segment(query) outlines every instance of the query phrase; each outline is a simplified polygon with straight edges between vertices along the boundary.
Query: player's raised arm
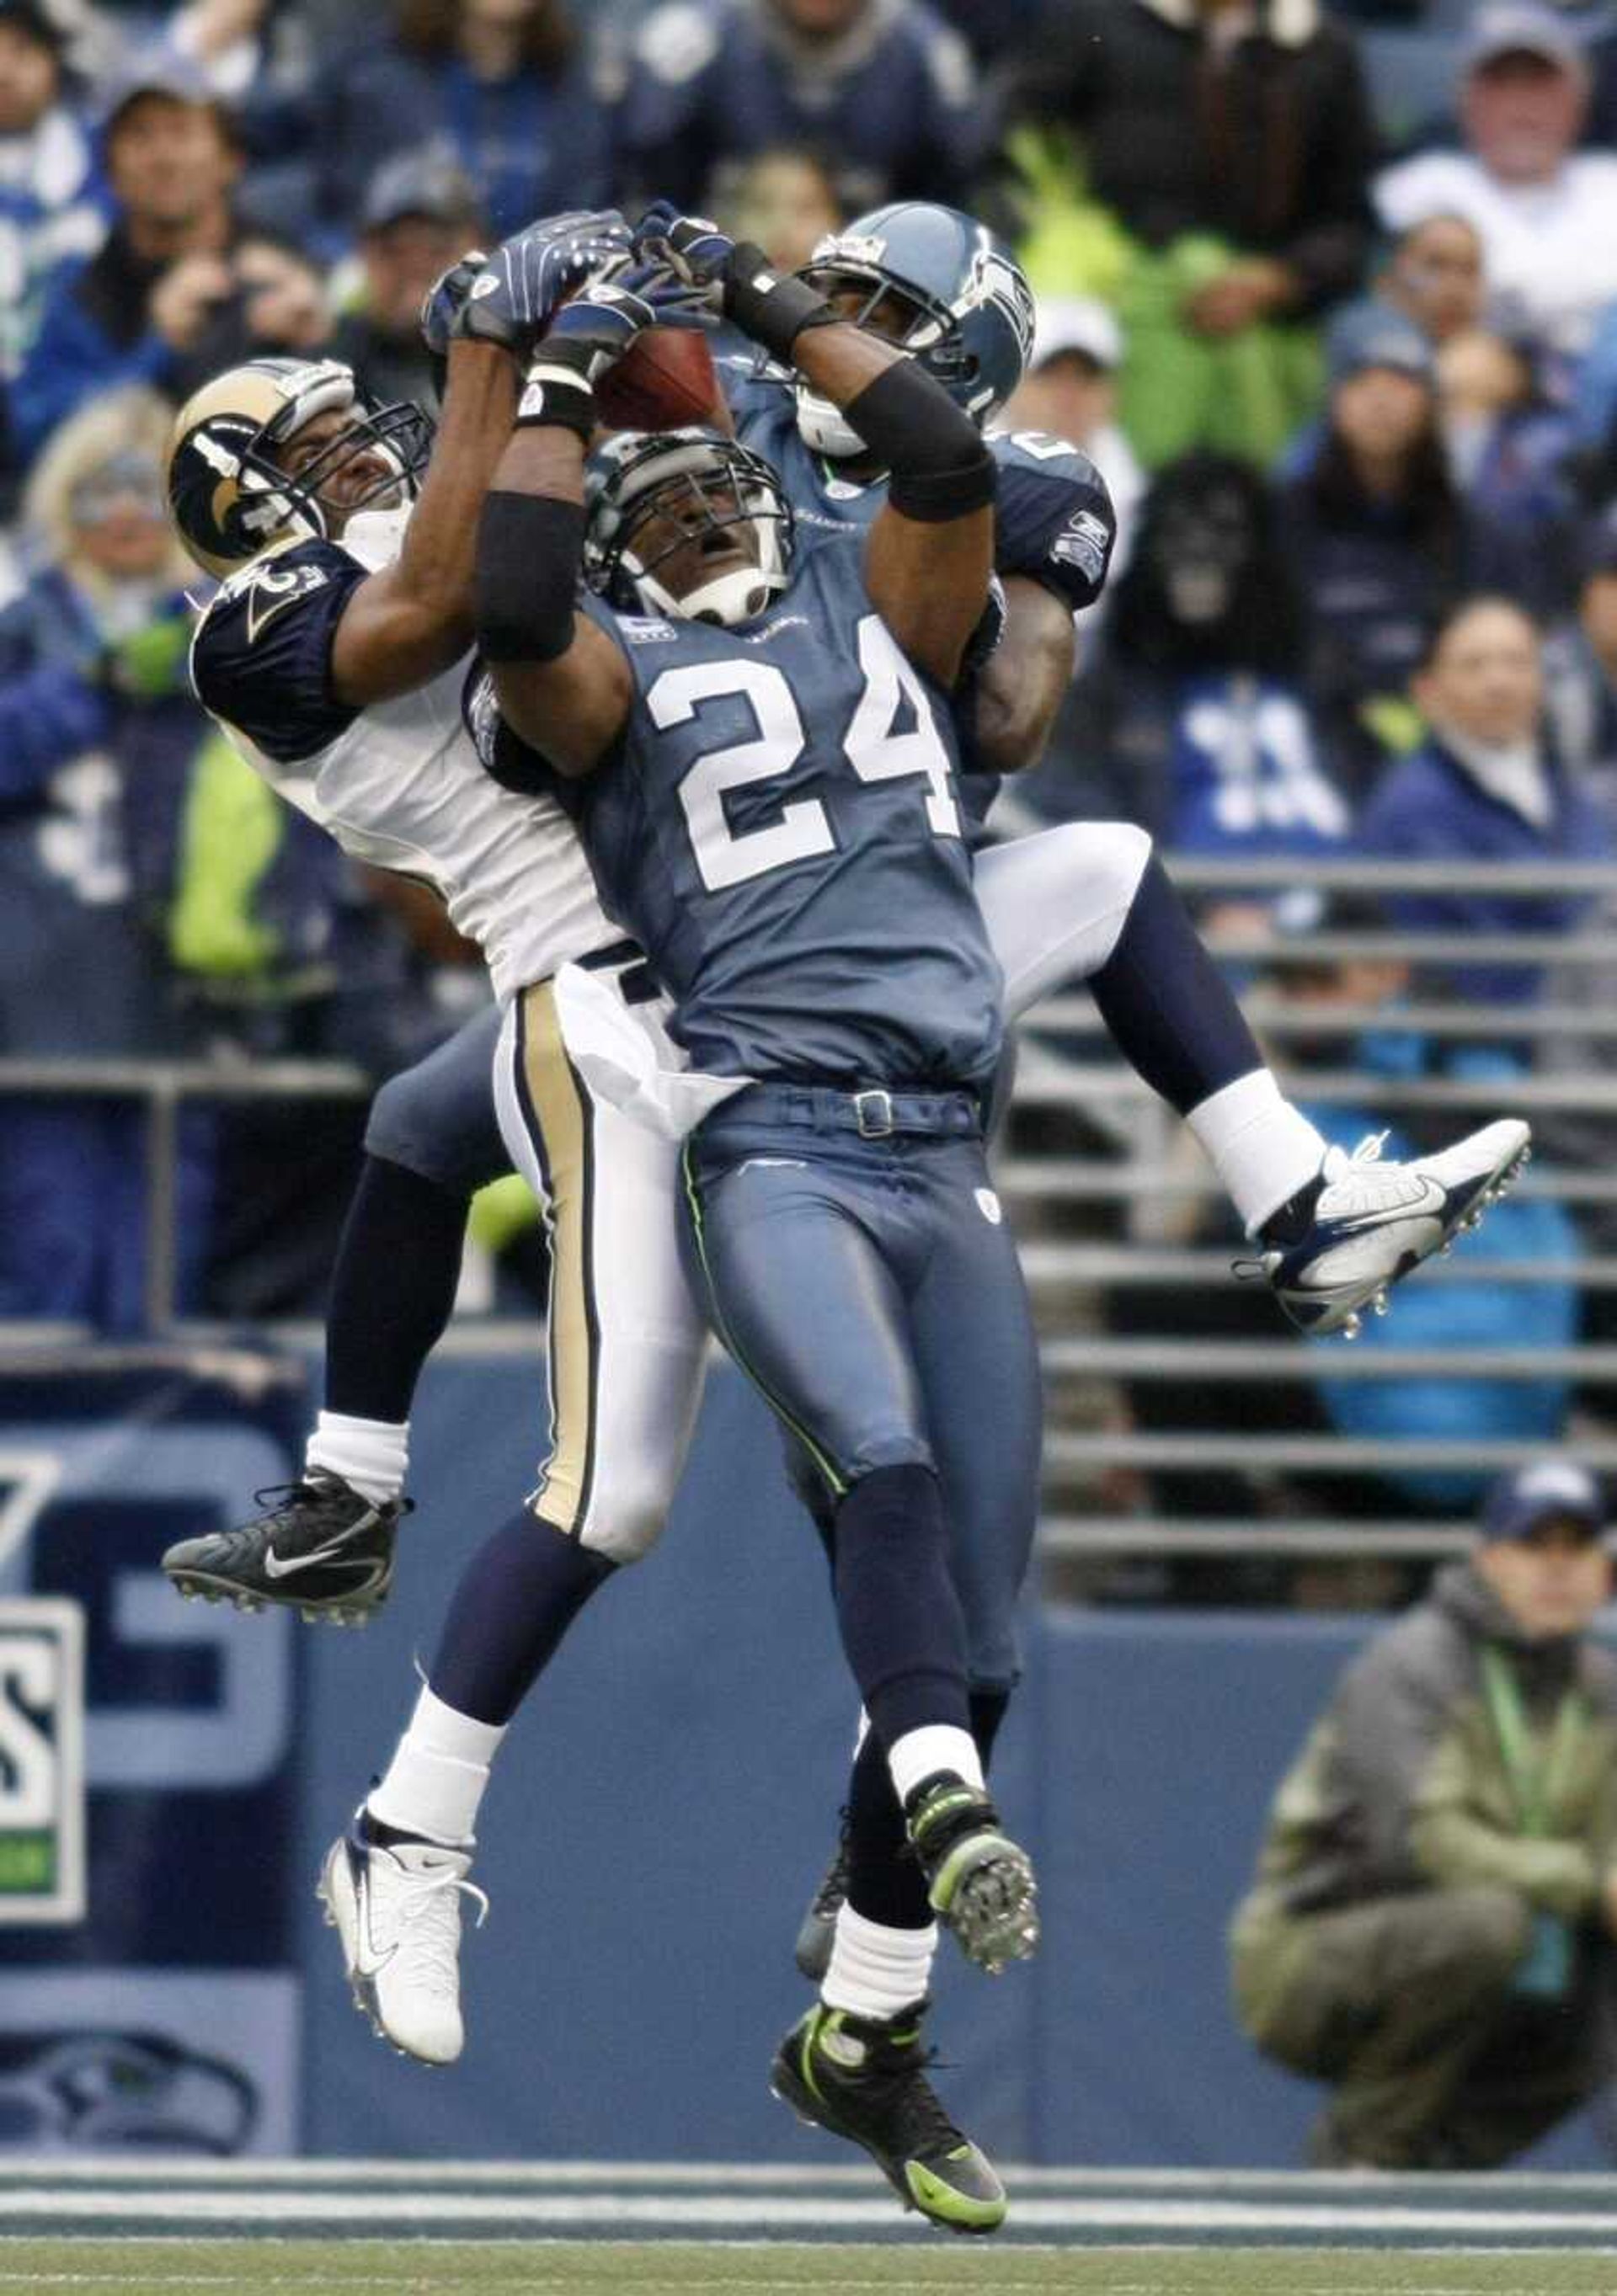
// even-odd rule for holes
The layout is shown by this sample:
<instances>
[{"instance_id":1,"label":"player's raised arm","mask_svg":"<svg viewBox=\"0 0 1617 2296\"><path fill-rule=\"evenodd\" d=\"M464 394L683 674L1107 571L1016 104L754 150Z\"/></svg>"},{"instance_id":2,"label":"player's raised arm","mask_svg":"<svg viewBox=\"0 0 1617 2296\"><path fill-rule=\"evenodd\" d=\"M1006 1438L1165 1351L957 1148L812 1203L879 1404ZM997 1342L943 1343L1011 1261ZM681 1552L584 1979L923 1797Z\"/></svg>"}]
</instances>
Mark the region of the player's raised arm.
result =
<instances>
[{"instance_id":1,"label":"player's raised arm","mask_svg":"<svg viewBox=\"0 0 1617 2296\"><path fill-rule=\"evenodd\" d=\"M633 697L633 679L618 644L574 607L585 533L584 460L599 420L594 387L644 327L691 319L695 300L687 286L653 264L626 269L609 264L558 311L535 351L508 443L498 463L476 533L476 628L479 645L492 672L502 716L514 733L564 775L582 776L600 763L624 726Z\"/></svg>"},{"instance_id":2,"label":"player's raised arm","mask_svg":"<svg viewBox=\"0 0 1617 2296\"><path fill-rule=\"evenodd\" d=\"M482 501L508 438L521 372L555 303L590 265L624 238L621 220L611 215L579 213L546 219L509 240L490 258L471 258L452 270L429 297L422 324L431 348L447 356L444 412L429 469L397 561L357 587L333 635L331 678L337 699L357 708L407 693L454 663L473 642L477 520Z\"/></svg>"},{"instance_id":3,"label":"player's raised arm","mask_svg":"<svg viewBox=\"0 0 1617 2296\"><path fill-rule=\"evenodd\" d=\"M703 218L676 215L666 208L653 208L636 228L636 249L660 254L716 296L723 315L830 399L890 474L887 501L872 528L866 547L866 586L884 621L912 659L946 686L954 683L966 644L982 612L992 562L995 472L991 455L974 423L907 352L848 322L806 281L776 272L759 248L733 241Z\"/></svg>"}]
</instances>

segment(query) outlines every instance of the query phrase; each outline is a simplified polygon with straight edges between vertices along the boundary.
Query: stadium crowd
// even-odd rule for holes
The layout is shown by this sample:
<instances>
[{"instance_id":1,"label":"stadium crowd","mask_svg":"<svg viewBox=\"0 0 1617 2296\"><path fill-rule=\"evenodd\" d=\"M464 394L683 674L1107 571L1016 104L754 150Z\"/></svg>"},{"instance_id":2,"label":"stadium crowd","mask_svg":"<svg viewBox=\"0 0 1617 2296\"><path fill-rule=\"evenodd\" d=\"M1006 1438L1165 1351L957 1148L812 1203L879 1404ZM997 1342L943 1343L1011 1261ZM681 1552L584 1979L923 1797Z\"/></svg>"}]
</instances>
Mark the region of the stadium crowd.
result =
<instances>
[{"instance_id":1,"label":"stadium crowd","mask_svg":"<svg viewBox=\"0 0 1617 2296\"><path fill-rule=\"evenodd\" d=\"M1104 471L1123 527L1108 598L1084 618L1079 671L1048 755L1016 797L1038 817L1137 820L1177 854L1583 862L1617 855L1617 245L1605 219L1617 190L1617 11L1605 6L1317 5L1307 0L399 0L357 20L341 0L0 0L0 263L5 273L0 450L0 1055L345 1058L380 1081L450 1030L486 993L480 966L424 896L356 866L262 788L196 708L185 668L197 578L176 556L160 483L168 412L207 374L254 352L329 353L350 362L370 397L433 398L415 316L424 288L457 254L552 208L658 196L705 207L789 266L861 208L915 194L969 206L1013 240L1039 298L1035 356L1007 422L1071 437ZM226 1317L316 1310L364 1118L358 1102L187 1105L179 1155L180 1304ZM141 1107L33 1094L0 1123L0 1313L137 1329L143 1314ZM1304 985L1388 1017L1357 1046L1367 1072L1505 1077L1550 1054L1531 1032L1441 1042L1396 1027L1398 1004L1421 994L1526 1012L1562 993L1539 955L1455 967L1321 967ZM1571 1388L1543 1382L1324 1382L1308 1408L1352 1432L1561 1433ZM1592 921L1588 897L1450 894L1358 906L1346 922L1558 936ZM1581 1240L1564 1206L1530 1199L1498 1209L1490 1250L1573 1265ZM1420 1294L1424 1344L1488 1346L1490 1287L1445 1285ZM1513 1341L1564 1345L1585 1308L1571 1279L1510 1293ZM1400 1494L1411 1505L1465 1504L1475 1487L1439 1479Z\"/></svg>"}]
</instances>

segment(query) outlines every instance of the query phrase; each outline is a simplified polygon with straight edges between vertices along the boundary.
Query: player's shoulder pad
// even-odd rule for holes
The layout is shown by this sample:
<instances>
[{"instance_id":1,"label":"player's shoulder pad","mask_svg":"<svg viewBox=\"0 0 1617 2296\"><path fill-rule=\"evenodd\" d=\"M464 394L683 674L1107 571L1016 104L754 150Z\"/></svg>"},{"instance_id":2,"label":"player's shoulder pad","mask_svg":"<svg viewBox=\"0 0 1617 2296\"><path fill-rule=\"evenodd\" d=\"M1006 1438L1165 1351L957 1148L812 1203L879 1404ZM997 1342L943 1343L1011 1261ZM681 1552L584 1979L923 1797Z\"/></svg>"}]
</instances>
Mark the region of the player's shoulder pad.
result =
<instances>
[{"instance_id":1,"label":"player's shoulder pad","mask_svg":"<svg viewBox=\"0 0 1617 2296\"><path fill-rule=\"evenodd\" d=\"M265 554L227 578L205 610L194 638L191 660L193 683L203 706L280 763L301 760L329 744L358 713L331 692L330 668L332 634L349 597L366 576L366 569L335 543L310 538Z\"/></svg>"},{"instance_id":2,"label":"player's shoulder pad","mask_svg":"<svg viewBox=\"0 0 1617 2296\"><path fill-rule=\"evenodd\" d=\"M1040 581L1075 611L1092 603L1104 585L1116 535L1115 514L1104 478L1088 455L1070 442L1047 432L997 430L987 435L997 469L996 507L996 565L1001 574L1021 573Z\"/></svg>"}]
</instances>

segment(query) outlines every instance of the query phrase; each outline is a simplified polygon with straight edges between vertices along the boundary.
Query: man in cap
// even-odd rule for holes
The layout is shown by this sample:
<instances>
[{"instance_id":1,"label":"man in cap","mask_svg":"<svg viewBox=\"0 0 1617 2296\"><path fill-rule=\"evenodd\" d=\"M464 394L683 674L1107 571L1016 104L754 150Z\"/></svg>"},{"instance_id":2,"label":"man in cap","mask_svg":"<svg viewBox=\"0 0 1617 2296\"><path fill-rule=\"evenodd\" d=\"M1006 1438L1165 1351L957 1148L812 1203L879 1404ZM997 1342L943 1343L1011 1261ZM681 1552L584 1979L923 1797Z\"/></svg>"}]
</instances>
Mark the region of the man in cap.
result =
<instances>
[{"instance_id":1,"label":"man in cap","mask_svg":"<svg viewBox=\"0 0 1617 2296\"><path fill-rule=\"evenodd\" d=\"M1617 193L1617 153L1577 149L1588 110L1590 76L1576 32L1555 8L1513 0L1478 11L1463 56L1458 104L1465 149L1421 152L1382 173L1374 190L1383 226L1397 234L1434 214L1454 215L1472 222L1482 238L1492 323L1571 362L1585 352L1598 316L1617 296L1617 238L1609 225Z\"/></svg>"},{"instance_id":2,"label":"man in cap","mask_svg":"<svg viewBox=\"0 0 1617 2296\"><path fill-rule=\"evenodd\" d=\"M114 201L112 227L94 257L63 261L49 283L38 333L13 390L12 417L20 453L30 458L51 430L88 397L131 383L175 388L176 359L194 348L211 319L238 289L231 258L241 231L232 201L240 161L231 129L208 84L195 67L170 53L160 52L132 63L105 91L100 116L105 169Z\"/></svg>"},{"instance_id":3,"label":"man in cap","mask_svg":"<svg viewBox=\"0 0 1617 2296\"><path fill-rule=\"evenodd\" d=\"M357 306L341 319L332 354L353 368L362 393L378 405L409 400L434 408L439 398L432 362L420 334L419 315L431 284L474 245L489 243L473 185L447 150L429 147L394 155L377 168L365 191L357 249L364 280Z\"/></svg>"},{"instance_id":4,"label":"man in cap","mask_svg":"<svg viewBox=\"0 0 1617 2296\"><path fill-rule=\"evenodd\" d=\"M1253 1888L1237 1910L1230 1936L1235 1997L1241 2024L1265 2054L1332 2087L1309 2146L1317 2165L1406 2169L1495 2167L1521 2152L1602 2088L1613 2072L1609 2018L1617 1931L1617 1663L1588 1631L1612 1586L1602 1494L1585 1468L1555 1456L1506 1473L1488 1492L1470 1554L1441 1570L1427 1599L1373 1638L1348 1668L1275 1799Z\"/></svg>"}]
</instances>

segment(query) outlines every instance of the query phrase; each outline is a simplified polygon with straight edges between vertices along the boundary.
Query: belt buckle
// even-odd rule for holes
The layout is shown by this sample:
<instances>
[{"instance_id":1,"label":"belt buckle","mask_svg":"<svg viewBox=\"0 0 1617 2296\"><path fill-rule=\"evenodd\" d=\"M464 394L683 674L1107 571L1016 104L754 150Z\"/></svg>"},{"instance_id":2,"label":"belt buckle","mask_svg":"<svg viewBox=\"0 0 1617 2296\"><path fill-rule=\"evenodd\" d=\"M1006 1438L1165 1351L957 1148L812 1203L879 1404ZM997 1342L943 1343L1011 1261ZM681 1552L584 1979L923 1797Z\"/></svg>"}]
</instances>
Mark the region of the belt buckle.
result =
<instances>
[{"instance_id":1,"label":"belt buckle","mask_svg":"<svg viewBox=\"0 0 1617 2296\"><path fill-rule=\"evenodd\" d=\"M852 1098L858 1136L866 1139L884 1137L891 1135L895 1129L891 1093L884 1088L872 1088L854 1093ZM874 1113L867 1117L867 1106L875 1103Z\"/></svg>"}]
</instances>

